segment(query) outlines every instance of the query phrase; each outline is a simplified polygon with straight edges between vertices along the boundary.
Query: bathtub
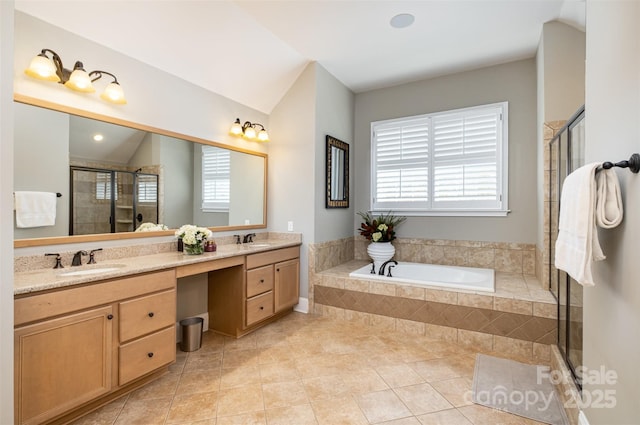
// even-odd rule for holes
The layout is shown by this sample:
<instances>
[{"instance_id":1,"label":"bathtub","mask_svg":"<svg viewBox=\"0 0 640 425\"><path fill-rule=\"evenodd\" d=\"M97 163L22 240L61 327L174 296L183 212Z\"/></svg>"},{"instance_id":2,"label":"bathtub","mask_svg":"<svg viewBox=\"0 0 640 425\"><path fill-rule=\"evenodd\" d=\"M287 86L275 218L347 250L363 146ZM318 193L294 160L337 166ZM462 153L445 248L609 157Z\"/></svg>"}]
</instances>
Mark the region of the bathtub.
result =
<instances>
[{"instance_id":1,"label":"bathtub","mask_svg":"<svg viewBox=\"0 0 640 425\"><path fill-rule=\"evenodd\" d=\"M404 283L418 286L433 287L444 289L489 292L495 292L494 269L489 269L438 265L404 262L399 262L397 266L392 268L392 277L382 276L377 274L371 274L371 264L349 273L350 277L369 280L377 280L390 283ZM389 270L387 265L385 273Z\"/></svg>"}]
</instances>

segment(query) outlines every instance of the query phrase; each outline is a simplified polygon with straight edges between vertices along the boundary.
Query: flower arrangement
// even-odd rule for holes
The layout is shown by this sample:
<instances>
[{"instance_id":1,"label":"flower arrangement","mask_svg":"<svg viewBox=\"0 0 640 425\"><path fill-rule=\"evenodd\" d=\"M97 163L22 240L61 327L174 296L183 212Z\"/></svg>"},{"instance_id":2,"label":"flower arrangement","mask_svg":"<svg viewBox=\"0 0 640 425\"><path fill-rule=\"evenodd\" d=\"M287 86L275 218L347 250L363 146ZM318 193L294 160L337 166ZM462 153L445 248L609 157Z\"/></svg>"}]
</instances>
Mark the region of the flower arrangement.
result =
<instances>
[{"instance_id":1,"label":"flower arrangement","mask_svg":"<svg viewBox=\"0 0 640 425\"><path fill-rule=\"evenodd\" d=\"M205 227L200 227L193 225L188 224L182 226L175 232L175 236L183 241L184 245L201 245L204 241L212 236L212 231Z\"/></svg>"},{"instance_id":2,"label":"flower arrangement","mask_svg":"<svg viewBox=\"0 0 640 425\"><path fill-rule=\"evenodd\" d=\"M144 232L157 231L161 231L168 230L167 226L163 224L157 224L150 222L145 222L140 225L135 231L136 232Z\"/></svg>"},{"instance_id":3,"label":"flower arrangement","mask_svg":"<svg viewBox=\"0 0 640 425\"><path fill-rule=\"evenodd\" d=\"M374 242L390 242L395 239L395 227L406 220L406 217L401 217L395 216L390 212L386 214L380 214L376 216L369 212L358 212L364 221L358 230L363 237Z\"/></svg>"}]
</instances>

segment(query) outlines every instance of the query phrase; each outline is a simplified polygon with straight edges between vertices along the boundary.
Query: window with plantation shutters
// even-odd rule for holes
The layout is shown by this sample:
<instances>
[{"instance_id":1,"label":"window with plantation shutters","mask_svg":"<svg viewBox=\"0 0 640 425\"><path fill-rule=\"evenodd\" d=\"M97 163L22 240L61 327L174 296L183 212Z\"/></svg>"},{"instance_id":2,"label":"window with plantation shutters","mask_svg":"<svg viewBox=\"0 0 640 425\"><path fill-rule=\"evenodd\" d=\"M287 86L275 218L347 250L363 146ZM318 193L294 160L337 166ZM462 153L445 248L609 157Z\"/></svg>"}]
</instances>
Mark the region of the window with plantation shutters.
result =
<instances>
[{"instance_id":1,"label":"window with plantation shutters","mask_svg":"<svg viewBox=\"0 0 640 425\"><path fill-rule=\"evenodd\" d=\"M372 211L399 211L411 215L504 215L507 211L507 102L372 123Z\"/></svg>"},{"instance_id":2,"label":"window with plantation shutters","mask_svg":"<svg viewBox=\"0 0 640 425\"><path fill-rule=\"evenodd\" d=\"M153 175L137 175L137 195L139 203L154 203L158 201L157 197L158 191L158 183L157 176Z\"/></svg>"},{"instance_id":3,"label":"window with plantation shutters","mask_svg":"<svg viewBox=\"0 0 640 425\"><path fill-rule=\"evenodd\" d=\"M228 211L230 199L230 151L211 146L202 146L202 210L210 212L221 211Z\"/></svg>"}]
</instances>

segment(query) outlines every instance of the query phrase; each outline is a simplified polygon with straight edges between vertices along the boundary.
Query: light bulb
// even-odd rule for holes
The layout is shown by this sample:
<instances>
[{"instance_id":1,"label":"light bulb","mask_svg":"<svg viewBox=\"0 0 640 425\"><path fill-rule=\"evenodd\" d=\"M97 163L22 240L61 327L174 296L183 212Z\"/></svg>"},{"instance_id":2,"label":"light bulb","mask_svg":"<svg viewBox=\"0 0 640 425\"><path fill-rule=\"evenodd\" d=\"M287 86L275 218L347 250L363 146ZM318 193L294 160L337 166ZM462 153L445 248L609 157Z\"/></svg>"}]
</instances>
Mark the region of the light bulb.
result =
<instances>
[{"instance_id":1,"label":"light bulb","mask_svg":"<svg viewBox=\"0 0 640 425\"><path fill-rule=\"evenodd\" d=\"M268 142L269 140L269 136L266 130L264 129L263 129L258 133L257 137L259 141L264 142Z\"/></svg>"},{"instance_id":2,"label":"light bulb","mask_svg":"<svg viewBox=\"0 0 640 425\"><path fill-rule=\"evenodd\" d=\"M251 126L250 126L246 128L244 132L244 137L248 139L254 139L257 137L256 130Z\"/></svg>"},{"instance_id":3,"label":"light bulb","mask_svg":"<svg viewBox=\"0 0 640 425\"><path fill-rule=\"evenodd\" d=\"M238 136L242 135L243 131L242 132L242 127L238 118L232 125L230 129L230 134L237 136Z\"/></svg>"},{"instance_id":4,"label":"light bulb","mask_svg":"<svg viewBox=\"0 0 640 425\"><path fill-rule=\"evenodd\" d=\"M70 76L68 81L65 82L65 86L71 89L76 91L90 93L95 91L90 77L84 69L82 63L78 61L75 65L73 71Z\"/></svg>"}]
</instances>

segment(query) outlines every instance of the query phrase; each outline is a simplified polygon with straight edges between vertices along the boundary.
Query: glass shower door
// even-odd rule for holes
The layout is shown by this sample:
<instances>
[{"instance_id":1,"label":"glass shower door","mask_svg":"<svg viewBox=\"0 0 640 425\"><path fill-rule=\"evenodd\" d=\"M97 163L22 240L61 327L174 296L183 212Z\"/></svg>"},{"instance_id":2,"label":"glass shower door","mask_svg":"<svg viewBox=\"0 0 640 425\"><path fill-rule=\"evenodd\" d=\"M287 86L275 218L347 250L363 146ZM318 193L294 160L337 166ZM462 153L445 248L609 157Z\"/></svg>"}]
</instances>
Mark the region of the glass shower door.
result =
<instances>
[{"instance_id":1,"label":"glass shower door","mask_svg":"<svg viewBox=\"0 0 640 425\"><path fill-rule=\"evenodd\" d=\"M71 168L71 191L72 195L71 202L71 217L69 229L69 235L79 235L103 233L111 233L111 195L113 187L112 173L108 172L103 172L87 169Z\"/></svg>"}]
</instances>

